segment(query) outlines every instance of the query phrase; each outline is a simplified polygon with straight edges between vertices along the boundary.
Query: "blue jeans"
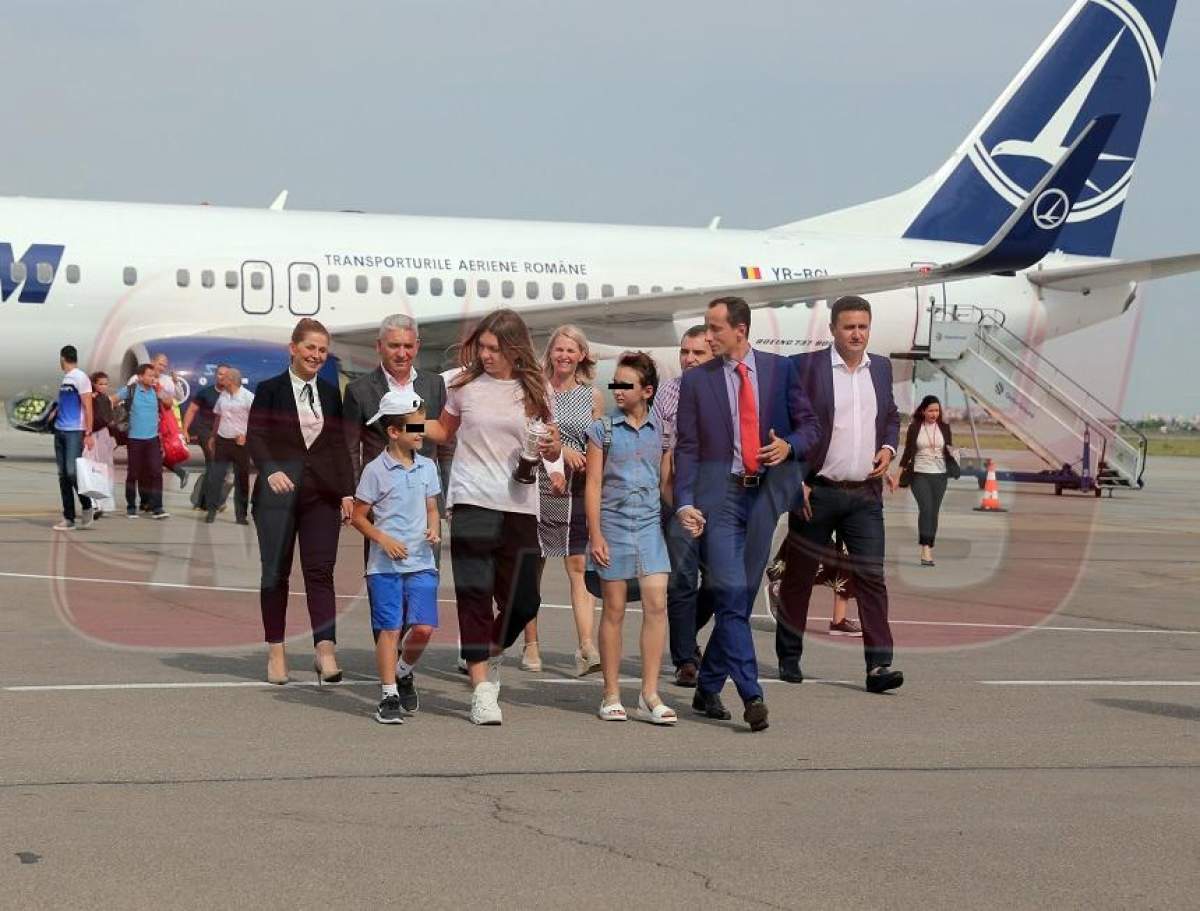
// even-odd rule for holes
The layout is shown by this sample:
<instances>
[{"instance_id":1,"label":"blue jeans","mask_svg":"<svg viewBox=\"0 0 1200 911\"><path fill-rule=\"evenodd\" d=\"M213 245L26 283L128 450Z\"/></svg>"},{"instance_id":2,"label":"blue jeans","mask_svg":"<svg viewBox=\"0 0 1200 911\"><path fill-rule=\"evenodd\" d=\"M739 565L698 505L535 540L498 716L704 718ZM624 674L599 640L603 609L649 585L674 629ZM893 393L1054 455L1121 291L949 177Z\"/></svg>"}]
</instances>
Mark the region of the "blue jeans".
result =
<instances>
[{"instance_id":1,"label":"blue jeans","mask_svg":"<svg viewBox=\"0 0 1200 911\"><path fill-rule=\"evenodd\" d=\"M664 507L664 530L671 566L667 595L667 608L671 659L676 668L687 662L698 663L697 633L714 617L715 601L707 570L702 575L700 564L700 539L694 537L682 527L670 507Z\"/></svg>"},{"instance_id":2,"label":"blue jeans","mask_svg":"<svg viewBox=\"0 0 1200 911\"><path fill-rule=\"evenodd\" d=\"M83 455L84 431L71 431L55 429L54 434L54 446L62 506L62 514L65 521L74 522L76 518L75 495L77 490L76 469L76 460ZM79 496L81 508L85 510L92 508L92 501L87 497Z\"/></svg>"}]
</instances>

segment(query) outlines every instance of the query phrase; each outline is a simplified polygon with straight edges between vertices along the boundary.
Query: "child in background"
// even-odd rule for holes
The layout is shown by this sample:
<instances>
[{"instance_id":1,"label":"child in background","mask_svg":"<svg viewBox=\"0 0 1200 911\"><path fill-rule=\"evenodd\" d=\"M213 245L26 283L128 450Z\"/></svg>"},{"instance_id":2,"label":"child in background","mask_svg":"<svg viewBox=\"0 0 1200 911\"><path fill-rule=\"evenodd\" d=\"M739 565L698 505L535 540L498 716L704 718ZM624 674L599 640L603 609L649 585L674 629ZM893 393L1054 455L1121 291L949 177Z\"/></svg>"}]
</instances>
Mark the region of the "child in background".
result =
<instances>
[{"instance_id":1,"label":"child in background","mask_svg":"<svg viewBox=\"0 0 1200 911\"><path fill-rule=\"evenodd\" d=\"M610 387L619 411L593 423L588 433L585 501L592 559L602 584L603 606L599 639L604 690L598 717L608 721L625 721L627 716L620 699L619 680L627 579L639 579L643 612L641 636L642 682L636 718L657 725L675 725L678 716L658 697L657 684L666 638L666 593L670 564L662 529L659 486L664 455L658 418L650 412L658 377L655 365L648 353L626 352L620 358Z\"/></svg>"},{"instance_id":2,"label":"child in background","mask_svg":"<svg viewBox=\"0 0 1200 911\"><path fill-rule=\"evenodd\" d=\"M352 523L371 543L366 578L371 595L372 626L376 633L376 658L383 693L374 719L383 724L401 724L404 714L414 714L420 706L413 670L438 624L437 605L438 577L433 548L440 543L440 521L436 499L442 490L435 462L419 453L424 434L423 401L415 395L390 392L383 397L379 411L368 423L384 420L388 439L387 448L364 468L356 493ZM407 629L402 650L399 654L401 629Z\"/></svg>"}]
</instances>

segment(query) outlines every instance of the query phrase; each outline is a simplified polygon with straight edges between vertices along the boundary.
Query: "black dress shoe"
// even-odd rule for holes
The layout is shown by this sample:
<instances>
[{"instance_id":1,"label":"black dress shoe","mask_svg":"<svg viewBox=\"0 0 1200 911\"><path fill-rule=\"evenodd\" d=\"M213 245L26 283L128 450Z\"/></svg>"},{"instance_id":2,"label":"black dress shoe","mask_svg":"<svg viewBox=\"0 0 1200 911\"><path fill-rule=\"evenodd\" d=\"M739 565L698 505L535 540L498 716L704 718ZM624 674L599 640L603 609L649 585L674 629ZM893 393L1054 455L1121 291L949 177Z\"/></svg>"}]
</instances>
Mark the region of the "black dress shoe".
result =
<instances>
[{"instance_id":1,"label":"black dress shoe","mask_svg":"<svg viewBox=\"0 0 1200 911\"><path fill-rule=\"evenodd\" d=\"M693 699L692 706L695 711L705 717L718 720L731 720L731 714L725 707L719 695L714 693L707 693L697 688Z\"/></svg>"},{"instance_id":2,"label":"black dress shoe","mask_svg":"<svg viewBox=\"0 0 1200 911\"><path fill-rule=\"evenodd\" d=\"M785 665L781 665L779 671L779 679L784 682L796 684L802 683L804 679L803 675L798 665L791 666Z\"/></svg>"},{"instance_id":3,"label":"black dress shoe","mask_svg":"<svg viewBox=\"0 0 1200 911\"><path fill-rule=\"evenodd\" d=\"M695 688L698 684L698 672L697 665L689 661L686 661L676 669L674 680L675 685L686 688Z\"/></svg>"},{"instance_id":4,"label":"black dress shoe","mask_svg":"<svg viewBox=\"0 0 1200 911\"><path fill-rule=\"evenodd\" d=\"M755 697L746 701L743 718L749 725L751 732L759 732L765 730L769 727L767 707L762 697Z\"/></svg>"},{"instance_id":5,"label":"black dress shoe","mask_svg":"<svg viewBox=\"0 0 1200 911\"><path fill-rule=\"evenodd\" d=\"M866 690L872 693L881 693L901 687L904 681L904 677L901 671L893 670L887 666L873 668L866 676Z\"/></svg>"}]
</instances>

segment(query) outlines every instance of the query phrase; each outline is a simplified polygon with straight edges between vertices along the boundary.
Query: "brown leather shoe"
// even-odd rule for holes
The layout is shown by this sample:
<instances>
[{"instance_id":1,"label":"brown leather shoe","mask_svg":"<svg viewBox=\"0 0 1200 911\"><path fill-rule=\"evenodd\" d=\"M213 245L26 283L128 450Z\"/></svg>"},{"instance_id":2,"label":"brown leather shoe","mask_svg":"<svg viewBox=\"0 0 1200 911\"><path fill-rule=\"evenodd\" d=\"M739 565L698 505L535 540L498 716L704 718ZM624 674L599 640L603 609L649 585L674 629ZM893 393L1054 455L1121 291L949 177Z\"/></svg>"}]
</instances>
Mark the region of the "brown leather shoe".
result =
<instances>
[{"instance_id":1,"label":"brown leather shoe","mask_svg":"<svg viewBox=\"0 0 1200 911\"><path fill-rule=\"evenodd\" d=\"M675 685L686 688L695 688L698 683L698 668L693 662L685 662L676 668L674 679Z\"/></svg>"}]
</instances>

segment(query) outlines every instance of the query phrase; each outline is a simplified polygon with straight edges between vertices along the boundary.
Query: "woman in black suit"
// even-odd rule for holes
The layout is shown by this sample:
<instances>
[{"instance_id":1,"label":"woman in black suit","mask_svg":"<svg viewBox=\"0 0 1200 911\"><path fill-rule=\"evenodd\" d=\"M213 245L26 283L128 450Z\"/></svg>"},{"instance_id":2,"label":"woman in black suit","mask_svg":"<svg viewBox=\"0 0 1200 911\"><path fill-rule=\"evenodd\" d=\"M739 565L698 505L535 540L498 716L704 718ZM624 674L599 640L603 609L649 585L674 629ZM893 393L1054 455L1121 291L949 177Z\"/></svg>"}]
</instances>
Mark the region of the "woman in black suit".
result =
<instances>
[{"instance_id":1,"label":"woman in black suit","mask_svg":"<svg viewBox=\"0 0 1200 911\"><path fill-rule=\"evenodd\" d=\"M940 509L949 478L959 478L959 469L952 450L952 436L950 427L944 418L940 401L936 396L928 395L919 404L908 427L903 454L899 462L901 486L910 486L918 507L918 529L921 552L921 565L934 567L933 553ZM894 489L897 483L893 476L889 476L888 483Z\"/></svg>"},{"instance_id":2,"label":"woman in black suit","mask_svg":"<svg viewBox=\"0 0 1200 911\"><path fill-rule=\"evenodd\" d=\"M343 436L342 403L339 390L316 375L327 359L331 336L319 321L301 318L292 333L290 369L258 384L249 417L247 447L258 472L252 499L262 565L260 600L265 637L269 650L267 680L278 685L288 681L284 644L285 619L294 549L298 540L315 651L314 669L320 682L337 682L342 678L335 657L335 615L334 572L340 528L352 515L354 485L351 464Z\"/></svg>"}]
</instances>

